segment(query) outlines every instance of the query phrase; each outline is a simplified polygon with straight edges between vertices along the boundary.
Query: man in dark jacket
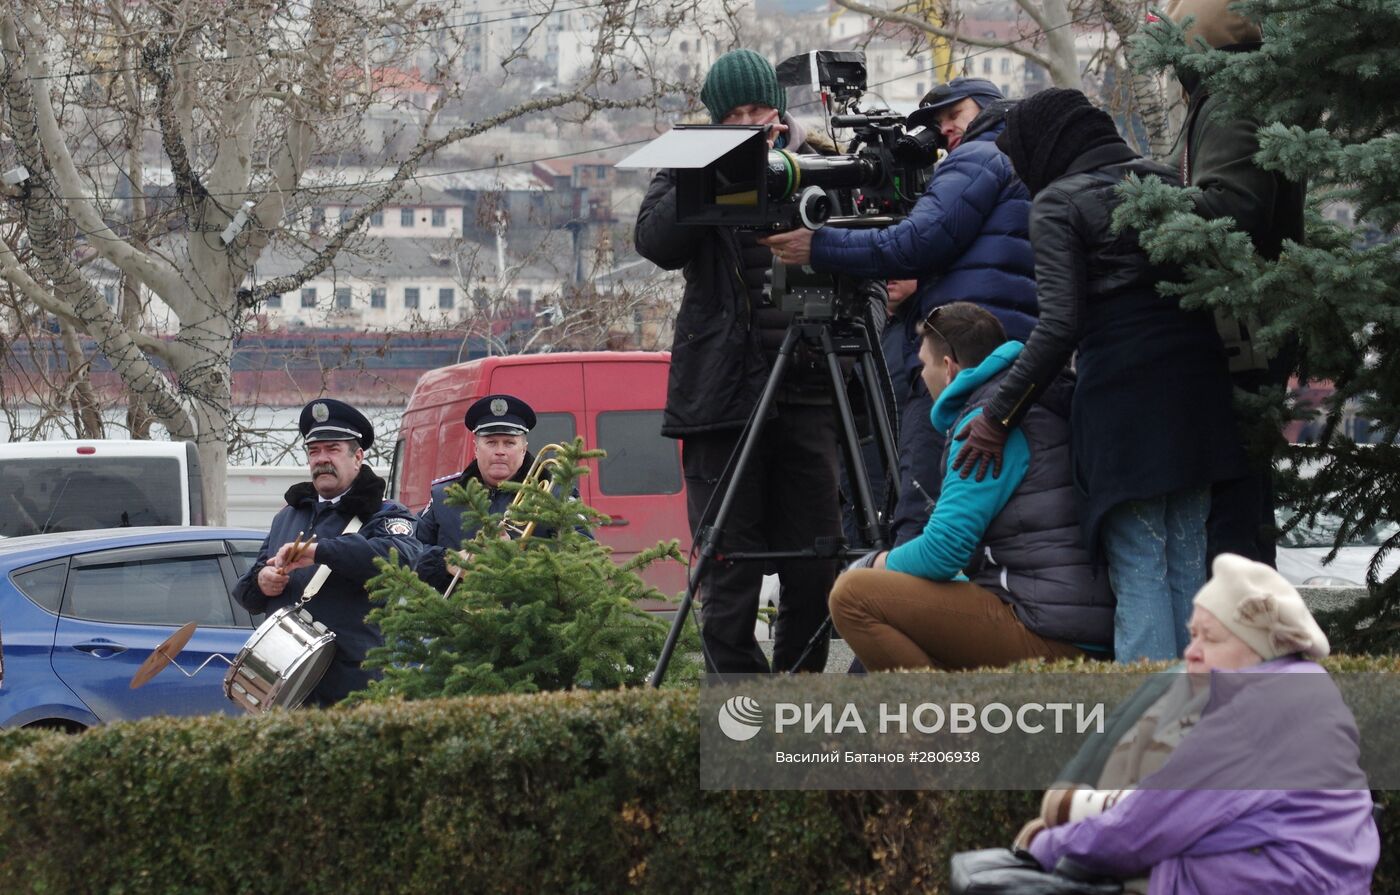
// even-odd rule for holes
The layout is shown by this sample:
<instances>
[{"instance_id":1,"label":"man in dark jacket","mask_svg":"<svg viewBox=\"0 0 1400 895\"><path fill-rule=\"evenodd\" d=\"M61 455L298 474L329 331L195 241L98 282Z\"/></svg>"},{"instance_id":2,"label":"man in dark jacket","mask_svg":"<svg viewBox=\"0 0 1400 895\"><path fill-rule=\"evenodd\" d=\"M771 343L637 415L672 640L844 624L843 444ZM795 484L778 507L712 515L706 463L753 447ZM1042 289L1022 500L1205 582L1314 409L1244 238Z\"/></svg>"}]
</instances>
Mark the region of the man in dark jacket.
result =
<instances>
[{"instance_id":1,"label":"man in dark jacket","mask_svg":"<svg viewBox=\"0 0 1400 895\"><path fill-rule=\"evenodd\" d=\"M941 495L927 527L916 540L869 558L839 578L831 598L832 619L851 647L869 670L930 667L948 669L997 666L1032 657L1061 658L1081 655L1086 647L1103 653L1112 636L1114 608L1106 576L1090 562L1077 525L1069 448L1072 377L1063 372L1042 401L1033 408L1008 451L1007 468L999 479L964 479L949 469L949 451L940 460L946 475ZM956 447L958 435L980 414L1023 348L1020 342L1007 340L995 316L969 302L937 306L922 325L923 384L935 401L934 421Z\"/></svg>"},{"instance_id":2,"label":"man in dark jacket","mask_svg":"<svg viewBox=\"0 0 1400 895\"><path fill-rule=\"evenodd\" d=\"M825 228L817 231L798 230L764 239L786 263L874 279L917 277L919 287L903 331L903 362L890 366L891 378L905 382L911 397L900 413L900 498L892 524L896 544L906 542L919 535L943 479L938 466L944 443L930 422L931 403L927 391L919 386L918 340L913 325L934 307L956 301L971 301L996 314L1010 338L1025 340L1035 323L1037 314L1033 261L1027 230L1030 199L1006 158L995 146L1008 104L991 81L962 77L933 89L907 121L910 127L938 127L950 153L935 169L928 186L906 219L891 227L875 230Z\"/></svg>"},{"instance_id":3,"label":"man in dark jacket","mask_svg":"<svg viewBox=\"0 0 1400 895\"><path fill-rule=\"evenodd\" d=\"M769 375L790 317L772 305L766 290L773 255L752 234L729 227L678 225L674 173L666 169L656 175L641 205L635 231L637 252L666 270L684 269L685 289L676 321L662 434L682 440L690 526L695 537L711 522L730 480L732 458ZM829 379L822 358L802 354L790 368L770 418L762 422L761 436L723 530L723 551L810 550L819 538L840 538L839 447ZM707 75L701 96L714 123L770 125L770 145L809 153L802 127L785 113L786 97L769 62L750 50L735 50L718 59ZM763 566L752 562L712 565L703 587L702 632L717 672L767 672L770 667L754 636ZM773 667L789 671L825 619L827 596L838 567L834 561L794 560L777 563L783 593L775 631ZM801 670L821 671L826 665L825 641L810 652Z\"/></svg>"},{"instance_id":4,"label":"man in dark jacket","mask_svg":"<svg viewBox=\"0 0 1400 895\"><path fill-rule=\"evenodd\" d=\"M413 564L420 549L413 535L417 520L405 506L383 499L385 484L364 462L364 450L373 443L373 427L363 415L346 403L325 397L309 403L301 414L300 429L307 446L311 481L292 486L285 494L287 506L277 513L253 566L237 581L233 597L251 613L273 612L299 602L320 564L330 568L330 576L305 606L315 619L336 634L335 655L328 670L307 701L310 705L328 706L365 686L376 676L360 666L369 648L384 645L380 631L365 620L370 607L365 584L378 573L373 561L396 551L401 562ZM317 539L299 551L296 542L300 540ZM352 522L360 525L357 531L346 533Z\"/></svg>"},{"instance_id":5,"label":"man in dark jacket","mask_svg":"<svg viewBox=\"0 0 1400 895\"><path fill-rule=\"evenodd\" d=\"M1306 184L1289 180L1280 173L1261 169L1253 160L1259 149L1258 120L1227 115L1221 100L1208 91L1197 74L1184 70L1176 72L1189 100L1187 114L1169 161L1187 184L1201 189L1195 200L1197 214L1207 219L1230 217L1249 236L1261 258L1276 262L1286 241L1303 243ZM1213 486L1208 536L1208 556L1230 552L1274 566L1276 558L1272 451L1251 458L1251 474ZM1235 387L1255 395L1269 387L1285 387L1297 359L1291 347L1269 358L1250 341L1250 323L1217 314ZM1165 9L1176 23L1190 16L1195 20L1187 35L1188 41L1203 40L1211 47L1229 52L1253 52L1262 47L1260 26L1229 9L1226 0L1172 0Z\"/></svg>"}]
</instances>

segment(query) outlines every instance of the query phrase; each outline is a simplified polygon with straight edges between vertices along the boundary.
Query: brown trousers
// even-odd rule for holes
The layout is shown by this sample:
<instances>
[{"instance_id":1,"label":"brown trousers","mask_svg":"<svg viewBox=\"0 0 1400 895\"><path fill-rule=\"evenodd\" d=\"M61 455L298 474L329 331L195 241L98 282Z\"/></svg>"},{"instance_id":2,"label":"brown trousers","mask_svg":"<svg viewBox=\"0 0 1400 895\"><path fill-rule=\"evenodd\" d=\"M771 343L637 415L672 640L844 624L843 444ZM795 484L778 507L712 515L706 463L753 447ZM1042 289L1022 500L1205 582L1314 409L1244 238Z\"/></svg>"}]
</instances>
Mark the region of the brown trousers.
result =
<instances>
[{"instance_id":1,"label":"brown trousers","mask_svg":"<svg viewBox=\"0 0 1400 895\"><path fill-rule=\"evenodd\" d=\"M989 591L969 582L937 582L889 570L857 569L840 575L830 595L830 610L835 626L868 670L933 668L951 670L1004 666L1027 658L1068 658L1083 655L1083 651L1070 644L1041 637L1022 625L1010 606Z\"/></svg>"}]
</instances>

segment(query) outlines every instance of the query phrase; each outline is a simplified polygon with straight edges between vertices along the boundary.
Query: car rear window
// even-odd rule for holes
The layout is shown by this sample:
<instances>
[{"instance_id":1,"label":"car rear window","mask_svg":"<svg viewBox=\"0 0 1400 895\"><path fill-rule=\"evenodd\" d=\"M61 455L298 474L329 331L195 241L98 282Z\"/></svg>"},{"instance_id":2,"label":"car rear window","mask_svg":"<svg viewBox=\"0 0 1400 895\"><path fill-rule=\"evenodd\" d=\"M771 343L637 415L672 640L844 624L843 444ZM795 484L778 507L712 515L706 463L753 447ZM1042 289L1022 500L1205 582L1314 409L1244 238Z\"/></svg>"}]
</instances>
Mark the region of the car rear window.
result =
<instances>
[{"instance_id":1,"label":"car rear window","mask_svg":"<svg viewBox=\"0 0 1400 895\"><path fill-rule=\"evenodd\" d=\"M599 492L608 495L674 494L681 490L682 480L677 441L660 435L662 411L611 411L599 413L597 420L598 446L607 453L598 466Z\"/></svg>"},{"instance_id":2,"label":"car rear window","mask_svg":"<svg viewBox=\"0 0 1400 895\"><path fill-rule=\"evenodd\" d=\"M134 457L75 458L10 458L0 463L0 535L13 537L50 532L76 531L113 527L182 524L180 466L174 458Z\"/></svg>"},{"instance_id":3,"label":"car rear window","mask_svg":"<svg viewBox=\"0 0 1400 895\"><path fill-rule=\"evenodd\" d=\"M10 576L13 584L34 603L51 612L58 613L67 573L67 560L15 571Z\"/></svg>"}]
</instances>

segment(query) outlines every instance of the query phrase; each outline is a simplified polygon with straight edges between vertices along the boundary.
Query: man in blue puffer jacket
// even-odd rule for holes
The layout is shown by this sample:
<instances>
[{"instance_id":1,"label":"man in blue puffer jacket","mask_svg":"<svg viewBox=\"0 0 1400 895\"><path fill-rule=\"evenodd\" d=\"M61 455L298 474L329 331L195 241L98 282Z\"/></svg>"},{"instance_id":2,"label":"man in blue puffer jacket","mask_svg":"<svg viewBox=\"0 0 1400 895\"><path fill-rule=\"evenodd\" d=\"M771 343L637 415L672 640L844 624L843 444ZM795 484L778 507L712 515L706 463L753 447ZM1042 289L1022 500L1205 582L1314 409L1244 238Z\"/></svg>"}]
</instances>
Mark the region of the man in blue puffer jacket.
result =
<instances>
[{"instance_id":1,"label":"man in blue puffer jacket","mask_svg":"<svg viewBox=\"0 0 1400 895\"><path fill-rule=\"evenodd\" d=\"M797 230L762 239L782 262L872 279L918 278L917 307L906 319L917 322L935 307L963 300L983 306L999 319L1010 339L1026 340L1037 319L1033 256L1028 237L1029 195L994 142L1003 129L1008 103L994 84L983 79L959 78L931 90L908 120L908 127L938 127L950 153L936 168L926 190L904 221L880 230L835 229ZM891 376L911 384L911 399L900 409L900 498L891 527L896 545L917 537L929 515L929 499L936 499L942 479L938 465L944 441L930 423L931 400L919 382L918 339L911 324L905 328L903 368L890 367Z\"/></svg>"}]
</instances>

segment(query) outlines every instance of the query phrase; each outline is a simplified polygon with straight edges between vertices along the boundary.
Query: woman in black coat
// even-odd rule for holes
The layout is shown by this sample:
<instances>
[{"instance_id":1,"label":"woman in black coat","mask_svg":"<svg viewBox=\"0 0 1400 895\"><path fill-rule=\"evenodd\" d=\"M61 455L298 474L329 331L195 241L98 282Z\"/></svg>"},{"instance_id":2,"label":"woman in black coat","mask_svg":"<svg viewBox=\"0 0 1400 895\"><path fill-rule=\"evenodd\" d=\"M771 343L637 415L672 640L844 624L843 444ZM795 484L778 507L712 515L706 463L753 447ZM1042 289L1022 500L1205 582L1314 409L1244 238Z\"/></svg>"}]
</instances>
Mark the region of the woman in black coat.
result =
<instances>
[{"instance_id":1,"label":"woman in black coat","mask_svg":"<svg viewBox=\"0 0 1400 895\"><path fill-rule=\"evenodd\" d=\"M1006 435L1075 353L1078 379L1071 415L1075 477L1081 501L1081 522L1089 547L1103 550L1116 598L1115 653L1119 661L1174 658L1184 650L1192 596L1206 580L1206 527L1212 483L1241 475L1245 462L1231 409L1232 397L1225 354L1209 311L1183 311L1175 298L1160 295L1156 284L1178 272L1152 265L1133 232L1112 233L1111 218L1119 202L1115 188L1132 174L1180 183L1171 169L1141 159L1119 136L1111 118L1076 90L1050 89L1030 97L1010 112L999 142L1033 197L1030 228L1041 317L1022 353L957 459L965 473L998 456Z\"/></svg>"}]
</instances>

